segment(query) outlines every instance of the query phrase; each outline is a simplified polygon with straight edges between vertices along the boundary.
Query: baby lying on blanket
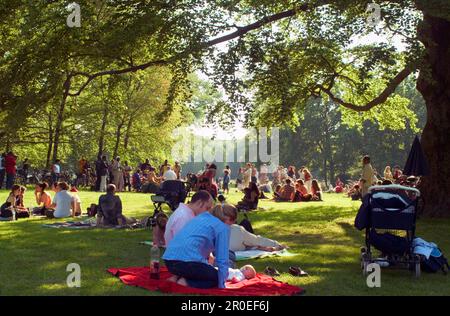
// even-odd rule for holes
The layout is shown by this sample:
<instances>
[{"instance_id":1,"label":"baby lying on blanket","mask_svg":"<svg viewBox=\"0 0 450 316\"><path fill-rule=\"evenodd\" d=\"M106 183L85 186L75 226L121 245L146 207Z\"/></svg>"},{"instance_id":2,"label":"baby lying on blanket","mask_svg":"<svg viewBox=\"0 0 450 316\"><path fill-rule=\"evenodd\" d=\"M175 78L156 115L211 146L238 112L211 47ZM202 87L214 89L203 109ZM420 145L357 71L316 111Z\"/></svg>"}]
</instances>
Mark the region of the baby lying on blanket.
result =
<instances>
[{"instance_id":1,"label":"baby lying on blanket","mask_svg":"<svg viewBox=\"0 0 450 316\"><path fill-rule=\"evenodd\" d=\"M228 273L227 281L231 281L233 283L237 283L243 281L247 279L251 279L255 277L256 277L256 271L252 265L245 265L239 269L235 269L229 268Z\"/></svg>"}]
</instances>

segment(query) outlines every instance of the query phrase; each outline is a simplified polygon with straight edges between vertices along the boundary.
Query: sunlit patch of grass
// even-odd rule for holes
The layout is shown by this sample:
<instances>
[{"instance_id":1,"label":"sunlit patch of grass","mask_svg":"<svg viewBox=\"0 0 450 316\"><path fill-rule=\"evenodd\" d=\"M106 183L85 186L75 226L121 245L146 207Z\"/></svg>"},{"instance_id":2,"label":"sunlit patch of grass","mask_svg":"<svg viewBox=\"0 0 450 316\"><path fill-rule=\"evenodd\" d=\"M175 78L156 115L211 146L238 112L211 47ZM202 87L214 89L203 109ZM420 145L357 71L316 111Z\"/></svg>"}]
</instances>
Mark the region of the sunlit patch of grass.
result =
<instances>
[{"instance_id":1,"label":"sunlit patch of grass","mask_svg":"<svg viewBox=\"0 0 450 316\"><path fill-rule=\"evenodd\" d=\"M277 240L290 247L289 251L296 256L258 259L238 264L250 263L261 273L266 266L273 266L283 274L276 279L306 288L306 295L450 295L450 279L440 274L423 274L419 280L414 279L409 271L382 269L381 289L369 289L361 273L359 259L359 248L364 242L363 234L353 227L354 218L360 204L341 195L325 193L324 202L294 203L279 203L268 200L261 200L260 205L264 210L250 213L249 217L256 233ZM142 229L134 230L104 230L100 229L74 230L43 228L41 224L59 221L39 218L33 218L14 222L0 222L0 294L5 295L159 295L163 294L124 285L116 278L106 272L107 268L149 265L149 247L140 245L140 241L151 239L151 231ZM437 243L447 256L450 252L450 242L449 238L450 220L426 220L418 221L417 230L418 236ZM150 216L154 210L148 194L121 193L125 215L139 218ZM79 263L82 274L82 288L69 289L65 282L69 272L65 269L69 263ZM80 192L84 209L92 203L98 203L99 192ZM294 277L288 274L289 266L299 266L309 273L309 277ZM227 198L229 202L236 203L243 196L233 191ZM33 205L33 193L27 192L25 202L28 207ZM0 191L0 201L6 200L7 191Z\"/></svg>"}]
</instances>

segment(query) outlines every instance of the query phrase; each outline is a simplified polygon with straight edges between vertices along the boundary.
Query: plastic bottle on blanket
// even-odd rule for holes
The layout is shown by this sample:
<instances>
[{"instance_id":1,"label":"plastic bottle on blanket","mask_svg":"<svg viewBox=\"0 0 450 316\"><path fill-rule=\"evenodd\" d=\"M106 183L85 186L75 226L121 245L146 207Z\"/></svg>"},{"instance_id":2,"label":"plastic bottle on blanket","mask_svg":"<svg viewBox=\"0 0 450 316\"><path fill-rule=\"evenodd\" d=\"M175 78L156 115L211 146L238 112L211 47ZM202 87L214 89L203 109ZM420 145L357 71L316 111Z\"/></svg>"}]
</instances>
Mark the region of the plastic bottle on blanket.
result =
<instances>
[{"instance_id":1,"label":"plastic bottle on blanket","mask_svg":"<svg viewBox=\"0 0 450 316\"><path fill-rule=\"evenodd\" d=\"M150 271L150 278L153 279L160 279L160 252L159 247L155 244L154 244L151 249Z\"/></svg>"}]
</instances>

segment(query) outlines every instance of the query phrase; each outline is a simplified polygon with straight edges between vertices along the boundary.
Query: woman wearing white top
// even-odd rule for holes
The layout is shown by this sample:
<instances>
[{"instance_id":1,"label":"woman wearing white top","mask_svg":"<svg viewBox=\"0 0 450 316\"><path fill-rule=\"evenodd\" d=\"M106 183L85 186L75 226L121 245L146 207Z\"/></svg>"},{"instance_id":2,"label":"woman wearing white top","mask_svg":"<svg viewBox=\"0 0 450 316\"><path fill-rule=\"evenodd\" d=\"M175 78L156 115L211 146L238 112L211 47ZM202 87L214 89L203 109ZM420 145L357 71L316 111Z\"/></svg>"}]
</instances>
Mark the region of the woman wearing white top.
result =
<instances>
[{"instance_id":1,"label":"woman wearing white top","mask_svg":"<svg viewBox=\"0 0 450 316\"><path fill-rule=\"evenodd\" d=\"M71 216L71 210L73 206L73 199L72 195L68 191L69 187L67 183L63 182L59 182L54 189L56 193L54 197L52 205L49 207L53 210L47 210L46 213L47 217L52 218L62 218Z\"/></svg>"}]
</instances>

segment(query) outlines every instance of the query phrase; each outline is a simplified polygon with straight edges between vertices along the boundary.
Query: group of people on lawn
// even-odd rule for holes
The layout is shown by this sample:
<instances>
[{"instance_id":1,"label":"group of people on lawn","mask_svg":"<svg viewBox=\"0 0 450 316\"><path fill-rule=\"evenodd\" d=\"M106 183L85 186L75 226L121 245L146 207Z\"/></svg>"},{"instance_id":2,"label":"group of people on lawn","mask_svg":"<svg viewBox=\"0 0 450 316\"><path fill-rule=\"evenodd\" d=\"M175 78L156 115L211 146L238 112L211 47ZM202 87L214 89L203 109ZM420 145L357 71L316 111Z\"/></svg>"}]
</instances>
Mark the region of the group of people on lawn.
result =
<instances>
[{"instance_id":1,"label":"group of people on lawn","mask_svg":"<svg viewBox=\"0 0 450 316\"><path fill-rule=\"evenodd\" d=\"M268 171L267 165L262 165L259 173L253 164L248 163L245 168L240 169L236 183L238 188L244 192L244 197L239 205L245 208L253 209L258 204L258 200L269 198L263 193L269 193L273 191L273 200L277 202L322 201L322 191L318 181L312 177L311 172L305 167L301 167L297 174L295 166L290 166L287 168L280 166L272 173L273 178L272 185L269 184ZM226 175L227 168L223 171Z\"/></svg>"},{"instance_id":2,"label":"group of people on lawn","mask_svg":"<svg viewBox=\"0 0 450 316\"><path fill-rule=\"evenodd\" d=\"M26 207L24 204L24 198L27 188L16 184L13 185L5 203L2 204L0 208L0 220L4 221L13 220L20 218L26 218L31 216L29 215L39 215L46 216L49 218L61 218L73 216L73 217L81 215L81 200L78 194L78 191L74 186L71 190L69 186L66 182L54 182L51 188L55 195L53 199L50 193L46 191L49 186L46 182L42 182L35 185L35 189L34 193L37 206L33 208Z\"/></svg>"},{"instance_id":3,"label":"group of people on lawn","mask_svg":"<svg viewBox=\"0 0 450 316\"><path fill-rule=\"evenodd\" d=\"M257 249L267 251L283 250L284 246L273 240L250 233L242 226L235 224L238 213L236 207L223 201L216 204L210 193L204 190L200 190L193 195L191 200L188 204L181 203L169 218L162 213L158 214L153 232L155 245L167 247L163 257L168 270L174 275L170 280L179 284L199 288L211 288L215 287L224 288L226 281L237 282L256 277L256 270L250 265L246 265L238 269L234 269L235 262L235 256L234 252L249 249ZM45 215L51 218L60 218L81 215L81 202L75 192L70 192L66 182L58 182L51 187L55 193L54 199L47 191L47 183L39 183L35 189L36 202L40 205L32 210L31 213ZM130 224L133 220L122 215L122 203L120 198L116 193L116 188L114 184L108 184L106 194L100 196L97 211L97 226L110 226ZM14 185L6 203L2 207L2 217L13 217L6 211L14 211L15 216L22 217L22 212L27 212L29 217L29 210L23 206L23 199L26 189L18 185Z\"/></svg>"},{"instance_id":4,"label":"group of people on lawn","mask_svg":"<svg viewBox=\"0 0 450 316\"><path fill-rule=\"evenodd\" d=\"M216 204L210 193L204 190L200 190L194 194L190 202L186 204L182 203L168 219L163 213L157 215L156 225L153 230L153 242L158 246L166 246L166 250L163 256L166 266L173 276L170 280L179 284L199 288L210 288L215 287L224 288L226 280L236 282L252 278L257 274L252 266L247 265L239 269L234 269L235 251L242 251L250 248L268 251L283 250L284 246L273 240L252 234L243 227L236 224L237 214L236 207L223 201Z\"/></svg>"},{"instance_id":5,"label":"group of people on lawn","mask_svg":"<svg viewBox=\"0 0 450 316\"><path fill-rule=\"evenodd\" d=\"M33 208L24 207L24 198L26 190L25 186L15 185L14 184L5 203L0 206L0 221L8 221L30 217L30 215L41 216L45 216L48 218L64 218L81 216L82 212L81 200L78 194L78 190L74 187L71 188L66 182L56 182L50 187L55 194L53 198L47 190L49 186L46 182L36 184L34 193L36 202L38 206ZM121 226L132 223L135 219L129 219L122 214L122 203L120 197L116 195L116 188L114 184L108 185L106 194L100 196L97 211L97 226Z\"/></svg>"},{"instance_id":6,"label":"group of people on lawn","mask_svg":"<svg viewBox=\"0 0 450 316\"><path fill-rule=\"evenodd\" d=\"M395 166L392 172L391 166L386 166L383 175L379 175L372 166L370 156L365 155L362 160L362 169L361 178L349 186L345 186L345 185L338 176L336 182L336 186L333 191L337 193L345 193L354 200L361 200L368 193L370 186L399 184L399 185L411 187L415 187L419 184L420 178L413 176L404 175L399 166Z\"/></svg>"}]
</instances>

